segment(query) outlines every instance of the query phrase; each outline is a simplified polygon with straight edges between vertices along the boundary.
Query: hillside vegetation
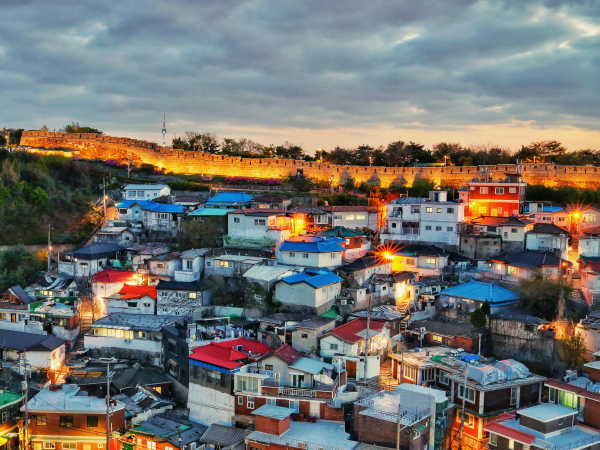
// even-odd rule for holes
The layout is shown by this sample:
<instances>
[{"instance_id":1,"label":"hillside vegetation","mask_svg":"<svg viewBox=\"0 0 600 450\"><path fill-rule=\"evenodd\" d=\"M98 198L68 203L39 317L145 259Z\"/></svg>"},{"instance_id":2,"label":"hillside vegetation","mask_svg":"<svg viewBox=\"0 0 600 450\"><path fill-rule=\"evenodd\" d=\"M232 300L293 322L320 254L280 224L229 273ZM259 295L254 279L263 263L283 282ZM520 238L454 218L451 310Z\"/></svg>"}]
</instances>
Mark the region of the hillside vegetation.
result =
<instances>
[{"instance_id":1,"label":"hillside vegetation","mask_svg":"<svg viewBox=\"0 0 600 450\"><path fill-rule=\"evenodd\" d=\"M89 235L101 221L100 211L93 206L94 197L100 193L97 179L100 172L89 166L58 156L44 156L23 152L10 152L0 149L0 245L31 244L43 244L47 242L48 224L52 227L52 242L57 243L79 243Z\"/></svg>"}]
</instances>

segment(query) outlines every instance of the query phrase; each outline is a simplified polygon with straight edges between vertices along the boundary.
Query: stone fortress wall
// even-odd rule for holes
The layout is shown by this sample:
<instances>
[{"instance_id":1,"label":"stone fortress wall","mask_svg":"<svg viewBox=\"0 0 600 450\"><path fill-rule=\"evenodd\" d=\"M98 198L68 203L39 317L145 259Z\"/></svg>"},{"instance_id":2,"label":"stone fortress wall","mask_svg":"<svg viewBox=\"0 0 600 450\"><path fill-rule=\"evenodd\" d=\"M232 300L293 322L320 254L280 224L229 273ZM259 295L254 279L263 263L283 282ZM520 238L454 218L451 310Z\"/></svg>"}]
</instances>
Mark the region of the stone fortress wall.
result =
<instances>
[{"instance_id":1,"label":"stone fortress wall","mask_svg":"<svg viewBox=\"0 0 600 450\"><path fill-rule=\"evenodd\" d=\"M91 134L72 134L38 131L24 131L20 145L49 150L68 150L71 155L89 159L112 159L122 161L129 159L138 164L146 163L176 173L257 177L261 178L295 176L299 171L308 176L324 180L332 179L336 185L349 177L353 177L356 183L380 181L381 186L386 187L393 183L411 185L416 179L427 178L436 183L451 186L460 186L480 174L481 166L447 167L400 168L380 167L342 166L324 163L277 159L255 159L178 150L139 140ZM559 166L552 164L541 164L528 163L521 164L519 168L526 182L533 185L540 184L550 187L567 186L594 189L600 188L600 168L584 166ZM487 170L492 171L494 181L508 173L515 173L516 165L487 165Z\"/></svg>"}]
</instances>

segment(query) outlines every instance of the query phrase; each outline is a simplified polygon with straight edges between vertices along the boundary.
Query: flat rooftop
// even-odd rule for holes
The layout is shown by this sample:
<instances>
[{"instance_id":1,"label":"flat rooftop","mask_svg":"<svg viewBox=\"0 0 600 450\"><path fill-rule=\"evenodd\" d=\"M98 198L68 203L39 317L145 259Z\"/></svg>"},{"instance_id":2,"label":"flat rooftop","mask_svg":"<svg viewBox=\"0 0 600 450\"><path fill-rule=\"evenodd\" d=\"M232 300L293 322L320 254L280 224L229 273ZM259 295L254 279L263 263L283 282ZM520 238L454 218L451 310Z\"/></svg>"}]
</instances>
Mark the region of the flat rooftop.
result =
<instances>
[{"instance_id":1,"label":"flat rooftop","mask_svg":"<svg viewBox=\"0 0 600 450\"><path fill-rule=\"evenodd\" d=\"M532 418L544 422L546 422L573 415L578 412L574 409L559 405L547 403L548 404L542 404L529 408L518 411L520 415Z\"/></svg>"},{"instance_id":2,"label":"flat rooftop","mask_svg":"<svg viewBox=\"0 0 600 450\"><path fill-rule=\"evenodd\" d=\"M297 447L298 446L293 440L303 442L307 450L317 450L326 446L343 450L354 450L359 444L358 442L349 440L350 435L345 432L344 422L339 422L320 420L316 423L296 422L290 421L290 429L280 436L255 431L245 438L249 440L266 443L273 443L286 446L288 441L291 446Z\"/></svg>"},{"instance_id":3,"label":"flat rooftop","mask_svg":"<svg viewBox=\"0 0 600 450\"><path fill-rule=\"evenodd\" d=\"M58 386L62 388L54 392L49 389L51 385L47 386L28 402L28 408L30 412L43 412L54 413L63 411L67 411L75 413L87 413L106 414L106 402L104 398L98 398L94 396L88 396L86 392L81 391L78 385L67 384ZM117 401L117 406L111 406L111 411L122 410L125 406L122 402ZM22 406L21 411L25 411L25 406Z\"/></svg>"},{"instance_id":4,"label":"flat rooftop","mask_svg":"<svg viewBox=\"0 0 600 450\"><path fill-rule=\"evenodd\" d=\"M500 422L500 424L529 435L536 439L530 445L543 448L547 448L548 443L555 448L562 446L574 450L591 446L595 442L600 442L600 433L586 427L575 426L570 428L568 433L554 435L550 437L541 433L520 425L519 418Z\"/></svg>"}]
</instances>

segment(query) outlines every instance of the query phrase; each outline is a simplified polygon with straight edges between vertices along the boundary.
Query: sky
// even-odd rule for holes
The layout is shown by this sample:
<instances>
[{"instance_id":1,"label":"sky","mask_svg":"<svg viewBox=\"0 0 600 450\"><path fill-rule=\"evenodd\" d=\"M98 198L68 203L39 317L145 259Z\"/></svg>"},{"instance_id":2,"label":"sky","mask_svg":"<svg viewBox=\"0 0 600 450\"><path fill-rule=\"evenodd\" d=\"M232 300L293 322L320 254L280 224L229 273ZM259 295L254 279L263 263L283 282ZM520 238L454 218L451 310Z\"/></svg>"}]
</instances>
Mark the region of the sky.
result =
<instances>
[{"instance_id":1,"label":"sky","mask_svg":"<svg viewBox=\"0 0 600 450\"><path fill-rule=\"evenodd\" d=\"M309 154L318 148L377 146L400 140L417 142L430 147L439 142L459 142L464 145L493 143L514 150L533 141L556 139L570 150L600 147L600 1L517 0L513 1L425 0L352 1L294 0L214 0L125 1L21 0L3 3L0 18L0 126L38 129L43 125L56 130L73 121L103 130L105 134L162 142L162 112L167 111L167 142L188 130L214 133L223 138L250 138L263 144L300 143Z\"/></svg>"}]
</instances>

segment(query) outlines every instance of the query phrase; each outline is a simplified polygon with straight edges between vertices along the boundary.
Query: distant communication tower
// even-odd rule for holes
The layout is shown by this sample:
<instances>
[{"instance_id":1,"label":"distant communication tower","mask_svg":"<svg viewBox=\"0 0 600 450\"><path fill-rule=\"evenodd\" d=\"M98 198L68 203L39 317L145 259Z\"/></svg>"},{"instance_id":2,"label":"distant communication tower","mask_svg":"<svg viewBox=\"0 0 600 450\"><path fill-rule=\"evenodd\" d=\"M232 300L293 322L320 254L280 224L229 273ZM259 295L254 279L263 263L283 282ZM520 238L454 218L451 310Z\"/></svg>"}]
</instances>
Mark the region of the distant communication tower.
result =
<instances>
[{"instance_id":1,"label":"distant communication tower","mask_svg":"<svg viewBox=\"0 0 600 450\"><path fill-rule=\"evenodd\" d=\"M166 132L167 134L166 125L166 114L164 110L163 112L163 126L162 130L163 138L163 147L167 146L166 145Z\"/></svg>"}]
</instances>

